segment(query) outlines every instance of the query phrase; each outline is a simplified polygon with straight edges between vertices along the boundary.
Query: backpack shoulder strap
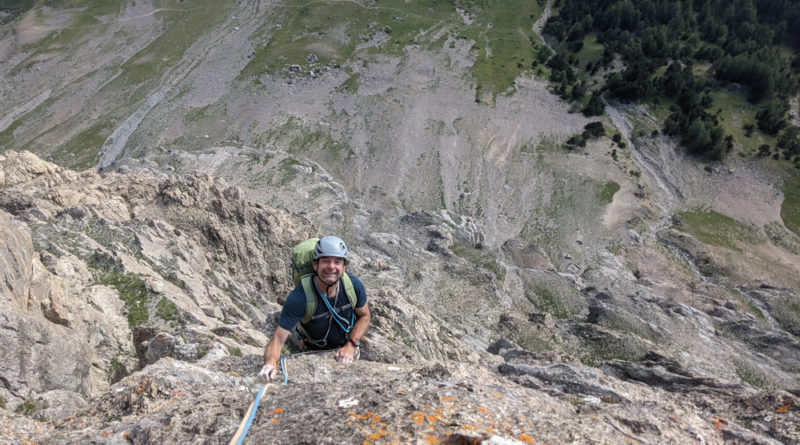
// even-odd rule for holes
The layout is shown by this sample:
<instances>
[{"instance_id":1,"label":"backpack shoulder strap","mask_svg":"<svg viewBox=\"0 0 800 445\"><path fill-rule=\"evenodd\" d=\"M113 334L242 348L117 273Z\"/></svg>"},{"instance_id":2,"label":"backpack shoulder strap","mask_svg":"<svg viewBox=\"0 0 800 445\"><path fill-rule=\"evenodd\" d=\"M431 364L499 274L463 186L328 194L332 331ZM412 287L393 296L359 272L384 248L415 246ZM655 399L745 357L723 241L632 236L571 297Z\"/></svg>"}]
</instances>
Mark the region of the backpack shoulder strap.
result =
<instances>
[{"instance_id":1,"label":"backpack shoulder strap","mask_svg":"<svg viewBox=\"0 0 800 445\"><path fill-rule=\"evenodd\" d=\"M301 282L304 291L306 303L306 308L304 316L301 318L300 322L304 324L311 320L315 310L316 306L316 295L313 286L312 282L313 274L303 275Z\"/></svg>"},{"instance_id":2,"label":"backpack shoulder strap","mask_svg":"<svg viewBox=\"0 0 800 445\"><path fill-rule=\"evenodd\" d=\"M348 273L344 273L342 277L342 281L344 285L345 293L349 300L351 305L352 309L355 310L357 302L357 298L352 281Z\"/></svg>"},{"instance_id":3,"label":"backpack shoulder strap","mask_svg":"<svg viewBox=\"0 0 800 445\"><path fill-rule=\"evenodd\" d=\"M316 309L316 295L312 281L313 277L313 274L309 274L302 277L301 282L304 291L306 302L306 308L304 316L301 318L300 322L304 324L310 321ZM357 297L351 278L346 272L342 277L345 293L354 311L357 303Z\"/></svg>"}]
</instances>

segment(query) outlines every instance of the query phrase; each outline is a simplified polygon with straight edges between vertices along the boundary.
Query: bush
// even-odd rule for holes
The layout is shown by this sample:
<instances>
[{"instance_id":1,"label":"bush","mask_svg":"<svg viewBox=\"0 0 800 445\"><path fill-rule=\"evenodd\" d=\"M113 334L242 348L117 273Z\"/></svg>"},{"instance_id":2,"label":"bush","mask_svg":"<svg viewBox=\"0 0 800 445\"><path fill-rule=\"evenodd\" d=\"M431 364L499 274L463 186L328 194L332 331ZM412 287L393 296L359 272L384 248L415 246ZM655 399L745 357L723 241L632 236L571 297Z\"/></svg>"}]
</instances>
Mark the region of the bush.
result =
<instances>
[{"instance_id":1,"label":"bush","mask_svg":"<svg viewBox=\"0 0 800 445\"><path fill-rule=\"evenodd\" d=\"M789 108L788 102L777 99L772 99L765 104L756 114L756 117L759 129L771 135L776 135L786 124L785 116Z\"/></svg>"},{"instance_id":2,"label":"bush","mask_svg":"<svg viewBox=\"0 0 800 445\"><path fill-rule=\"evenodd\" d=\"M596 138L600 137L605 136L605 129L602 123L598 121L596 121L588 124L584 127L584 131L582 135L585 139Z\"/></svg>"},{"instance_id":3,"label":"bush","mask_svg":"<svg viewBox=\"0 0 800 445\"><path fill-rule=\"evenodd\" d=\"M566 142L566 148L572 150L579 148L586 147L586 140L580 135L572 135Z\"/></svg>"},{"instance_id":4,"label":"bush","mask_svg":"<svg viewBox=\"0 0 800 445\"><path fill-rule=\"evenodd\" d=\"M31 416L37 412L47 408L48 406L46 402L40 398L35 400L33 399L29 399L17 406L14 410L15 413L20 414L27 416Z\"/></svg>"},{"instance_id":5,"label":"bush","mask_svg":"<svg viewBox=\"0 0 800 445\"><path fill-rule=\"evenodd\" d=\"M752 364L744 362L740 362L736 366L735 372L741 381L754 387L767 390L772 388L774 385L766 374L756 366Z\"/></svg>"},{"instance_id":6,"label":"bush","mask_svg":"<svg viewBox=\"0 0 800 445\"><path fill-rule=\"evenodd\" d=\"M591 96L586 106L582 112L586 117L595 116L599 116L603 114L605 110L605 105L601 98L599 93L595 91Z\"/></svg>"},{"instance_id":7,"label":"bush","mask_svg":"<svg viewBox=\"0 0 800 445\"><path fill-rule=\"evenodd\" d=\"M786 151L786 155L793 155L800 154L800 127L789 125L781 134L776 145Z\"/></svg>"}]
</instances>

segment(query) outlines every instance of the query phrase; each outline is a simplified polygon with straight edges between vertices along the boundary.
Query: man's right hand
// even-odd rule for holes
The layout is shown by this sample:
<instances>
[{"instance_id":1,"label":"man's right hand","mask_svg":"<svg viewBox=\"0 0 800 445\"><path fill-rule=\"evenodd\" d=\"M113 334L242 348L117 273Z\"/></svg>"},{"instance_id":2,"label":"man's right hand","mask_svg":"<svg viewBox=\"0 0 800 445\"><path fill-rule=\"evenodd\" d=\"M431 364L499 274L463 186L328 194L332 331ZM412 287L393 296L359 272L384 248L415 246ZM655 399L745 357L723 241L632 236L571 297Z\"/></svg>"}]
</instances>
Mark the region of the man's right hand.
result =
<instances>
[{"instance_id":1,"label":"man's right hand","mask_svg":"<svg viewBox=\"0 0 800 445\"><path fill-rule=\"evenodd\" d=\"M275 365L269 364L265 364L262 368L258 375L259 378L266 383L271 381L275 379L277 373Z\"/></svg>"}]
</instances>

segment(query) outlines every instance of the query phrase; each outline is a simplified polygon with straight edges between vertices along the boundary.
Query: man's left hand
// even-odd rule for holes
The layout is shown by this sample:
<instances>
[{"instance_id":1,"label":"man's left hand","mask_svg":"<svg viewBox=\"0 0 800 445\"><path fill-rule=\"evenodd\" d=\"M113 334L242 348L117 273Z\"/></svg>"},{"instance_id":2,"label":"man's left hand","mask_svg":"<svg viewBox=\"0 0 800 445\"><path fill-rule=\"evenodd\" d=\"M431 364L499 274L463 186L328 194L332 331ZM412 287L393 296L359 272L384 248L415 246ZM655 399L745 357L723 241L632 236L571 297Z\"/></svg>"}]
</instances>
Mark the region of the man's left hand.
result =
<instances>
[{"instance_id":1,"label":"man's left hand","mask_svg":"<svg viewBox=\"0 0 800 445\"><path fill-rule=\"evenodd\" d=\"M337 350L335 358L338 362L345 363L352 363L354 359L354 349L355 347L349 342Z\"/></svg>"}]
</instances>

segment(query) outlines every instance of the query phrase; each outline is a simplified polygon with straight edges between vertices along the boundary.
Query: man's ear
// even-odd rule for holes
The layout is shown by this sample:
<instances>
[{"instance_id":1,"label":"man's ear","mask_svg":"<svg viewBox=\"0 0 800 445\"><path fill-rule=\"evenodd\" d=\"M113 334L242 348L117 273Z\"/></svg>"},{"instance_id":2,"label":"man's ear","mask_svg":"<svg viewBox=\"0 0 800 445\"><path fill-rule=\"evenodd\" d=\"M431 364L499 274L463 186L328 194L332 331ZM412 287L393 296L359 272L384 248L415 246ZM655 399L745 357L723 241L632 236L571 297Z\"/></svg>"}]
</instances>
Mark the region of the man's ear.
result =
<instances>
[{"instance_id":1,"label":"man's ear","mask_svg":"<svg viewBox=\"0 0 800 445\"><path fill-rule=\"evenodd\" d=\"M318 268L318 260L313 260L311 261L313 269L316 272Z\"/></svg>"}]
</instances>

